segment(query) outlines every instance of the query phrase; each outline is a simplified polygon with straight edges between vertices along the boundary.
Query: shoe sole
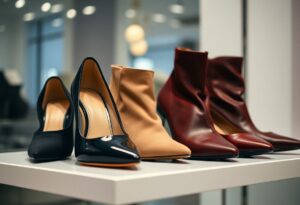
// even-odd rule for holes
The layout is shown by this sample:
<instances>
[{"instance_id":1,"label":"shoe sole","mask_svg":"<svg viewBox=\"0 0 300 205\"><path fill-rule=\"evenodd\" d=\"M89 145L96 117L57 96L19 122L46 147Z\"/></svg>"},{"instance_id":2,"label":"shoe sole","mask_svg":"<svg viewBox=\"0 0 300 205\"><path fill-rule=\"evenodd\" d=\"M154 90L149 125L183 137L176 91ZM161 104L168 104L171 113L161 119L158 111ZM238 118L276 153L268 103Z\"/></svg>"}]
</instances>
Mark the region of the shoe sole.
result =
<instances>
[{"instance_id":1,"label":"shoe sole","mask_svg":"<svg viewBox=\"0 0 300 205\"><path fill-rule=\"evenodd\" d=\"M175 155L171 156L161 156L145 157L141 157L142 160L172 160L181 159L185 159L190 157L190 155Z\"/></svg>"},{"instance_id":2,"label":"shoe sole","mask_svg":"<svg viewBox=\"0 0 300 205\"><path fill-rule=\"evenodd\" d=\"M278 152L289 151L300 149L300 147L287 147L285 148L274 148L274 152Z\"/></svg>"},{"instance_id":3,"label":"shoe sole","mask_svg":"<svg viewBox=\"0 0 300 205\"><path fill-rule=\"evenodd\" d=\"M193 156L193 155L188 159L191 160L224 160L232 158L236 158L239 156L237 155L227 155L211 156Z\"/></svg>"},{"instance_id":4,"label":"shoe sole","mask_svg":"<svg viewBox=\"0 0 300 205\"><path fill-rule=\"evenodd\" d=\"M239 157L241 158L242 157L249 157L259 155L265 154L269 154L273 152L273 150L268 150L270 151L266 150L256 150L254 151L251 150L247 151L240 151Z\"/></svg>"},{"instance_id":5,"label":"shoe sole","mask_svg":"<svg viewBox=\"0 0 300 205\"><path fill-rule=\"evenodd\" d=\"M48 162L61 161L66 160L71 157L69 156L65 157L55 158L37 158L29 157L29 161L33 163L41 163L46 162L44 163Z\"/></svg>"},{"instance_id":6,"label":"shoe sole","mask_svg":"<svg viewBox=\"0 0 300 205\"><path fill-rule=\"evenodd\" d=\"M117 164L113 164L99 163L95 163L83 162L79 162L80 165L88 166L99 167L110 167L115 168L130 167L136 166L136 165L140 163L133 163Z\"/></svg>"}]
</instances>

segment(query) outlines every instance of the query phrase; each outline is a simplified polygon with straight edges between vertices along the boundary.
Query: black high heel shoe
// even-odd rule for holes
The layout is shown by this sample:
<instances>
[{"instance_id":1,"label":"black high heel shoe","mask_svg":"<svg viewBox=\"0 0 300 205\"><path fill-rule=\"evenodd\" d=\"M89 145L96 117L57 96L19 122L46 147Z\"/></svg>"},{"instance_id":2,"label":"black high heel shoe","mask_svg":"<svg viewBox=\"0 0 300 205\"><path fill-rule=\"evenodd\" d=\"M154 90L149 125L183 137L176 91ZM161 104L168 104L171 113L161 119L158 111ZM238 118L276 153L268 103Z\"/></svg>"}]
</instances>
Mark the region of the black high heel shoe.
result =
<instances>
[{"instance_id":1,"label":"black high heel shoe","mask_svg":"<svg viewBox=\"0 0 300 205\"><path fill-rule=\"evenodd\" d=\"M71 91L74 104L76 121L75 142L75 155L80 164L96 166L119 167L127 167L137 164L140 160L140 158L134 144L132 143L124 130L121 120L113 98L99 66L95 59L91 58L86 58L82 63L78 71L72 84Z\"/></svg>"},{"instance_id":2,"label":"black high heel shoe","mask_svg":"<svg viewBox=\"0 0 300 205\"><path fill-rule=\"evenodd\" d=\"M30 145L28 149L28 153L29 157L36 161L51 161L64 159L71 155L73 148L73 116L74 110L72 100L71 102L71 97L60 78L56 77L52 77L48 79L43 88L38 99L37 106L37 112L38 118L40 125L38 129L34 134L33 138Z\"/></svg>"}]
</instances>

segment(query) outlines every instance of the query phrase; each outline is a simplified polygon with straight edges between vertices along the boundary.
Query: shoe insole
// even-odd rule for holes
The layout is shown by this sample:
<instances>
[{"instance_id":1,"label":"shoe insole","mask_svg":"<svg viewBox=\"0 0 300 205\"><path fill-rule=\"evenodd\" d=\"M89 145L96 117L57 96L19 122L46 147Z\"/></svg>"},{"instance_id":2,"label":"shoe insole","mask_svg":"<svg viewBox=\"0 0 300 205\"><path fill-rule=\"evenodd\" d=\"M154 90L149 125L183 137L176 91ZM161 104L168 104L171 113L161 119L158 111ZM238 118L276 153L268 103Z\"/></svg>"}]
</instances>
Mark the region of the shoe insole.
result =
<instances>
[{"instance_id":1,"label":"shoe insole","mask_svg":"<svg viewBox=\"0 0 300 205\"><path fill-rule=\"evenodd\" d=\"M242 132L244 132L240 130L233 125L217 113L216 112L212 112L212 117L214 121L214 126L217 132L223 135L238 133Z\"/></svg>"},{"instance_id":2,"label":"shoe insole","mask_svg":"<svg viewBox=\"0 0 300 205\"><path fill-rule=\"evenodd\" d=\"M70 104L68 100L54 100L56 101L51 101L47 103L45 111L45 119L43 131L53 131L62 130L64 127L64 123L66 114L69 108Z\"/></svg>"},{"instance_id":3,"label":"shoe insole","mask_svg":"<svg viewBox=\"0 0 300 205\"><path fill-rule=\"evenodd\" d=\"M113 134L112 125L110 119L109 111L102 97L97 92L90 90L86 89L82 89L80 92L80 100L82 103L87 115L88 119L88 125L85 123L85 119L83 117L82 120L82 133L84 133L85 127L88 126L86 136L87 139L91 139L98 138L104 136L112 135ZM81 116L84 117L82 113L82 109L81 111Z\"/></svg>"}]
</instances>

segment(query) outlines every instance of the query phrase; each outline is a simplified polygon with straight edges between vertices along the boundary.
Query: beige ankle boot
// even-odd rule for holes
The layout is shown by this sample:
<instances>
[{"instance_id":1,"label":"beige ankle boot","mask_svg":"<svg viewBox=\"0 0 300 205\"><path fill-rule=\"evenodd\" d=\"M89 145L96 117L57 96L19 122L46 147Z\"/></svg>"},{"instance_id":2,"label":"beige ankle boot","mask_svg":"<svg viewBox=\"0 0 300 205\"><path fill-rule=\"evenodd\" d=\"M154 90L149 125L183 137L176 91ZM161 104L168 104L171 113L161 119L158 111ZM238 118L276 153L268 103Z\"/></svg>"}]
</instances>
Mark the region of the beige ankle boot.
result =
<instances>
[{"instance_id":1,"label":"beige ankle boot","mask_svg":"<svg viewBox=\"0 0 300 205\"><path fill-rule=\"evenodd\" d=\"M123 67L122 66L112 65L112 75L110 83L110 88L118 108L126 131L131 139L137 147L139 153L142 159L177 159L189 157L191 153L190 149L184 145L177 142L170 137L162 125L161 119L159 117L156 112L156 102L154 94L154 88L153 79L154 73L153 71L136 69Z\"/></svg>"}]
</instances>

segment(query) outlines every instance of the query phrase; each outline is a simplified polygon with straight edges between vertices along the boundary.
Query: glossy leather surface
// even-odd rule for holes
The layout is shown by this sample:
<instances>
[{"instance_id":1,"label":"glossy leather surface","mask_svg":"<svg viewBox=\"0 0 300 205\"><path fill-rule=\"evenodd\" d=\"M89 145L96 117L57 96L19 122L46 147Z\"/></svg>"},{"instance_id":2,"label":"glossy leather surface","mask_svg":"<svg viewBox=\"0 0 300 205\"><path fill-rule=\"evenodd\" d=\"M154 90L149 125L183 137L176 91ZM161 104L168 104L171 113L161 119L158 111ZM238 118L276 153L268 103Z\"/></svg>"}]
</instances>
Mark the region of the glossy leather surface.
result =
<instances>
[{"instance_id":1,"label":"glossy leather surface","mask_svg":"<svg viewBox=\"0 0 300 205\"><path fill-rule=\"evenodd\" d=\"M240 156L248 156L264 154L273 151L273 148L271 144L260 138L255 136L255 135L247 133L233 133L235 134L231 134L223 135L223 137L236 146L239 150Z\"/></svg>"},{"instance_id":2,"label":"glossy leather surface","mask_svg":"<svg viewBox=\"0 0 300 205\"><path fill-rule=\"evenodd\" d=\"M38 118L40 125L34 134L31 142L28 149L28 155L35 161L47 161L58 160L63 159L71 155L73 148L73 117L74 111L73 106L71 102L71 97L67 90L60 79L60 78L56 77L52 77L47 80L39 96L37 104L37 110ZM60 85L64 91L65 95L64 97L70 102L70 107L67 113L66 118L64 122L64 127L62 130L52 131L43 131L44 125L44 119L45 111L43 108L43 103L45 92L46 86L54 81ZM55 90L51 92L55 94Z\"/></svg>"},{"instance_id":3,"label":"glossy leather surface","mask_svg":"<svg viewBox=\"0 0 300 205\"><path fill-rule=\"evenodd\" d=\"M173 138L179 142L184 144L192 150L192 158L207 159L217 159L235 157L238 155L238 149L232 144L217 133L214 129L210 115L206 105L207 97L205 88L206 74L207 53L204 53L179 49L175 49L175 62L174 69L166 83L161 90L158 97L158 109L163 116L167 118L172 134Z\"/></svg>"},{"instance_id":4,"label":"glossy leather surface","mask_svg":"<svg viewBox=\"0 0 300 205\"><path fill-rule=\"evenodd\" d=\"M243 98L243 95L245 91L245 87L244 80L242 76L242 63L243 59L239 57L219 57L208 61L208 79L207 83L210 95L210 108L220 115L239 130L252 134L271 143L274 147L274 151L280 151L298 149L300 148L300 141L295 139L290 138L273 133L269 132L263 132L258 129L254 124L251 119L245 102Z\"/></svg>"},{"instance_id":5,"label":"glossy leather surface","mask_svg":"<svg viewBox=\"0 0 300 205\"><path fill-rule=\"evenodd\" d=\"M89 57L84 60L81 65L78 71L72 84L71 91L72 96L74 104L75 112L76 125L75 136L75 156L77 157L78 161L83 162L99 164L123 164L136 163L140 161L140 158L135 146L128 137L123 127L121 119L119 115L114 101L107 84L101 71L100 67L95 59ZM87 134L81 132L82 122L79 109L79 92L81 88L81 81L83 77L83 69L92 69L85 66L86 61L87 62L92 65L97 67L97 73L98 71L102 79L99 79L104 86L106 99L103 99L107 102L109 99L112 103L112 105L116 112L117 119L116 119L119 124L119 128L118 132L122 132L124 134L117 134L106 136L100 136L93 139L88 139L85 135ZM93 71L87 70L85 72L91 72ZM101 88L94 88L99 90ZM98 84L94 82L90 83Z\"/></svg>"},{"instance_id":6,"label":"glossy leather surface","mask_svg":"<svg viewBox=\"0 0 300 205\"><path fill-rule=\"evenodd\" d=\"M133 146L127 136L123 135L116 135L114 136L107 136L88 140L83 138L79 139L82 141L79 144L77 152L81 153L77 157L78 161L83 162L91 162L98 163L100 162L105 164L109 163L113 164L139 162L139 156L133 148Z\"/></svg>"}]
</instances>

